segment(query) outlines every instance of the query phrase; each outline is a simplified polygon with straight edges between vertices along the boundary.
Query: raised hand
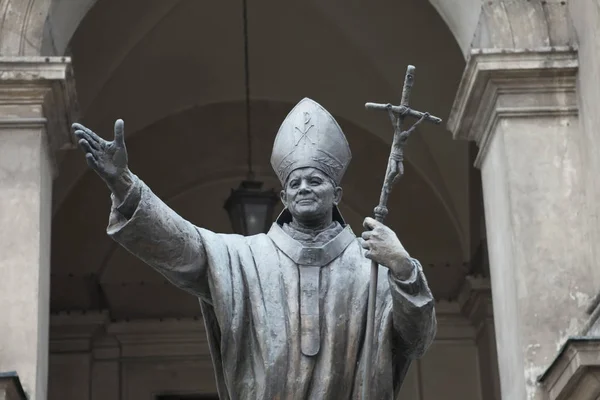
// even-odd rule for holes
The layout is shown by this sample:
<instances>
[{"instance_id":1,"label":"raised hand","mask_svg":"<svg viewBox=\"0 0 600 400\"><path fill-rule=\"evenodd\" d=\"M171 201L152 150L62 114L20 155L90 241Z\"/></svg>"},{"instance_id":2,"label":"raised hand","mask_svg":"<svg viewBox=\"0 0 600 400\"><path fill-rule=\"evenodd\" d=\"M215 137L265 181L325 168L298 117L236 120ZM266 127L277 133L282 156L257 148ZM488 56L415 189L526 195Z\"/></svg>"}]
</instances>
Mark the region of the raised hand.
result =
<instances>
[{"instance_id":1,"label":"raised hand","mask_svg":"<svg viewBox=\"0 0 600 400\"><path fill-rule=\"evenodd\" d=\"M71 126L78 140L79 147L85 152L87 163L106 183L109 188L121 201L125 196L131 184L131 175L128 169L128 157L124 139L124 121L120 119L115 122L114 131L114 140L108 142L83 125L76 123Z\"/></svg>"}]
</instances>

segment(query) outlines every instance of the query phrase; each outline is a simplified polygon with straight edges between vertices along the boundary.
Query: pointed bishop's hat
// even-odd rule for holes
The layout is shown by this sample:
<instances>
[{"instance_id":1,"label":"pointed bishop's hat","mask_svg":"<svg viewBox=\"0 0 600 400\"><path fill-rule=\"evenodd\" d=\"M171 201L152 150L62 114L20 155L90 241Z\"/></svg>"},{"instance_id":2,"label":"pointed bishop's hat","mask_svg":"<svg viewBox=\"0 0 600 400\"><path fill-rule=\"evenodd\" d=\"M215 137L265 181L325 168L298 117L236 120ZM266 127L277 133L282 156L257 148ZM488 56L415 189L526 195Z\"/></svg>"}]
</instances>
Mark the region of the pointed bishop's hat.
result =
<instances>
[{"instance_id":1,"label":"pointed bishop's hat","mask_svg":"<svg viewBox=\"0 0 600 400\"><path fill-rule=\"evenodd\" d=\"M338 124L330 113L318 103L308 98L303 98L290 112L281 125L275 139L271 159L271 164L283 187L291 172L299 168L314 167L324 172L339 185L351 159L351 152L346 137Z\"/></svg>"}]
</instances>

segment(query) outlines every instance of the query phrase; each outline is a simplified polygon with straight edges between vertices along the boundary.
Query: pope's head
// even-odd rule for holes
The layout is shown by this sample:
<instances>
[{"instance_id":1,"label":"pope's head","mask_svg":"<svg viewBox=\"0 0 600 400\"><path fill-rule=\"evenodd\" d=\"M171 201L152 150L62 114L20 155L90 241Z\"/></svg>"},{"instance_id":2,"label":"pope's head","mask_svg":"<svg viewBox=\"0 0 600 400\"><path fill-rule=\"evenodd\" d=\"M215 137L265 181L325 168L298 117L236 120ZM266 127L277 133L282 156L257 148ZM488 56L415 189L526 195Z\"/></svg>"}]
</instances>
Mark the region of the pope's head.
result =
<instances>
[{"instance_id":1,"label":"pope's head","mask_svg":"<svg viewBox=\"0 0 600 400\"><path fill-rule=\"evenodd\" d=\"M330 113L312 99L304 98L292 109L280 126L274 142L271 157L271 164L282 185L281 199L294 220L308 227L319 227L332 221L334 216L338 222L344 221L336 207L342 197L342 190L339 185L351 159L351 152L343 131Z\"/></svg>"},{"instance_id":2,"label":"pope's head","mask_svg":"<svg viewBox=\"0 0 600 400\"><path fill-rule=\"evenodd\" d=\"M332 222L332 214L333 206L338 205L342 196L342 188L337 185L333 180L319 169L310 167L296 169L291 172L281 192L281 198L283 203L287 208L294 219L304 225L320 225Z\"/></svg>"}]
</instances>

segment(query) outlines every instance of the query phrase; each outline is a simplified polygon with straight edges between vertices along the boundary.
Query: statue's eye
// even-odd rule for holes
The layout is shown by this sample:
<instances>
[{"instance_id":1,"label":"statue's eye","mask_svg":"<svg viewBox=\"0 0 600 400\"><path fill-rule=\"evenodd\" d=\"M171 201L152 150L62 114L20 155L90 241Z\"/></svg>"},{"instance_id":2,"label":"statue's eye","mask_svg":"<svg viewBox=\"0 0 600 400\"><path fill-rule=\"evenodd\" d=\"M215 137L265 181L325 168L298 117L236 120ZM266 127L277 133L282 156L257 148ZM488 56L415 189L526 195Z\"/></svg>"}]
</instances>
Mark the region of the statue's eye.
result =
<instances>
[{"instance_id":1,"label":"statue's eye","mask_svg":"<svg viewBox=\"0 0 600 400\"><path fill-rule=\"evenodd\" d=\"M323 182L319 179L312 179L311 181L311 185L316 186L320 185Z\"/></svg>"},{"instance_id":2,"label":"statue's eye","mask_svg":"<svg viewBox=\"0 0 600 400\"><path fill-rule=\"evenodd\" d=\"M299 185L299 181L297 180L292 180L290 183L290 187L293 189L297 188Z\"/></svg>"}]
</instances>

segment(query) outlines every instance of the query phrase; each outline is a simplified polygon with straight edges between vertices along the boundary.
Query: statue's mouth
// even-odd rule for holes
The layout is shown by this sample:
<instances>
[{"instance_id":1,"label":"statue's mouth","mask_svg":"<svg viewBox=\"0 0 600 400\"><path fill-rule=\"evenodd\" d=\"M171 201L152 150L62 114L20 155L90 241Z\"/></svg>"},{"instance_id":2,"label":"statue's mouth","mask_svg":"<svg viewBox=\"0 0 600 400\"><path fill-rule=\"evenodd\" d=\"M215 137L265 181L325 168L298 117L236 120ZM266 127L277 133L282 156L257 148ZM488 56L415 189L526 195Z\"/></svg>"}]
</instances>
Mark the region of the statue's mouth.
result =
<instances>
[{"instance_id":1,"label":"statue's mouth","mask_svg":"<svg viewBox=\"0 0 600 400\"><path fill-rule=\"evenodd\" d=\"M313 199L302 199L297 201L297 204L303 205L304 204L310 204L315 202L315 200Z\"/></svg>"}]
</instances>

